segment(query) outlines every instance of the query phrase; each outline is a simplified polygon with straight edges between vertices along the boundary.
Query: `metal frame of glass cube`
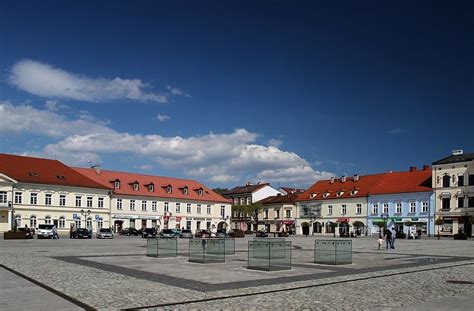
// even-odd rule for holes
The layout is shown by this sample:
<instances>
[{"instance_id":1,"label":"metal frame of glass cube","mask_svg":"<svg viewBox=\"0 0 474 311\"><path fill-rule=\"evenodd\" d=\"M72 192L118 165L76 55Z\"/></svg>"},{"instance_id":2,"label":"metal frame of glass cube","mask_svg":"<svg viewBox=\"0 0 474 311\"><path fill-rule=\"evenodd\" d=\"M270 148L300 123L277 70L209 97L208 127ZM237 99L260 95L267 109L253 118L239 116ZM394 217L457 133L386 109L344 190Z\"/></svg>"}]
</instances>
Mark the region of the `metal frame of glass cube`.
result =
<instances>
[{"instance_id":1,"label":"metal frame of glass cube","mask_svg":"<svg viewBox=\"0 0 474 311\"><path fill-rule=\"evenodd\" d=\"M247 269L270 271L287 270L291 270L291 254L292 242L286 240L282 238L255 238L254 240L248 242L248 262Z\"/></svg>"},{"instance_id":2,"label":"metal frame of glass cube","mask_svg":"<svg viewBox=\"0 0 474 311\"><path fill-rule=\"evenodd\" d=\"M231 255L235 254L235 239L233 238L225 238L225 254L227 255Z\"/></svg>"},{"instance_id":3,"label":"metal frame of glass cube","mask_svg":"<svg viewBox=\"0 0 474 311\"><path fill-rule=\"evenodd\" d=\"M315 240L314 249L314 263L321 264L335 265L352 264L352 240L321 240L317 239L319 240Z\"/></svg>"},{"instance_id":4,"label":"metal frame of glass cube","mask_svg":"<svg viewBox=\"0 0 474 311\"><path fill-rule=\"evenodd\" d=\"M216 263L225 262L225 238L195 238L193 239L189 239L189 262L206 263Z\"/></svg>"},{"instance_id":5,"label":"metal frame of glass cube","mask_svg":"<svg viewBox=\"0 0 474 311\"><path fill-rule=\"evenodd\" d=\"M146 255L148 257L177 257L177 238L147 238Z\"/></svg>"}]
</instances>

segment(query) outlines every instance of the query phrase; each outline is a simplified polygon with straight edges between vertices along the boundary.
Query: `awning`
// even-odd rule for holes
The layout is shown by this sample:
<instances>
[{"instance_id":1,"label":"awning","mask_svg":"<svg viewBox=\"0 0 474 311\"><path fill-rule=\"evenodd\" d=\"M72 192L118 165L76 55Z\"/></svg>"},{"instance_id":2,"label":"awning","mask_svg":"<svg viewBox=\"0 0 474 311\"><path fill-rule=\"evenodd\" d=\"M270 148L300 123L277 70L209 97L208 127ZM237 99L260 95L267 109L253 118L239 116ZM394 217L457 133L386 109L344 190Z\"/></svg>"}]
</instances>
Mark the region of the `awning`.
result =
<instances>
[{"instance_id":1,"label":"awning","mask_svg":"<svg viewBox=\"0 0 474 311\"><path fill-rule=\"evenodd\" d=\"M349 222L350 220L350 218L338 218L337 217L336 222Z\"/></svg>"},{"instance_id":2,"label":"awning","mask_svg":"<svg viewBox=\"0 0 474 311\"><path fill-rule=\"evenodd\" d=\"M290 225L294 224L294 220L282 220L282 223L286 225Z\"/></svg>"},{"instance_id":3,"label":"awning","mask_svg":"<svg viewBox=\"0 0 474 311\"><path fill-rule=\"evenodd\" d=\"M441 198L449 198L451 197L451 193L449 192L442 192L440 195Z\"/></svg>"}]
</instances>

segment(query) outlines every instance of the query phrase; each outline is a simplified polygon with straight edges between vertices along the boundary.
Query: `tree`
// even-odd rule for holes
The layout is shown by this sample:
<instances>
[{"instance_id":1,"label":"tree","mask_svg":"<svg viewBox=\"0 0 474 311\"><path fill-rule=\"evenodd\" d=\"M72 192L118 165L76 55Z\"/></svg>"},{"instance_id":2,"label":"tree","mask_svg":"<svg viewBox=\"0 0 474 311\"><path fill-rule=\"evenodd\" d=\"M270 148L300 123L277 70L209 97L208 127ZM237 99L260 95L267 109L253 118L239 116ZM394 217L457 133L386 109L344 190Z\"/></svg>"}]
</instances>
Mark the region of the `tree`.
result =
<instances>
[{"instance_id":1,"label":"tree","mask_svg":"<svg viewBox=\"0 0 474 311\"><path fill-rule=\"evenodd\" d=\"M442 226L444 222L442 218L440 217L438 217L435 221L435 225L439 226L438 227L437 229L438 241L440 238L440 226Z\"/></svg>"},{"instance_id":2,"label":"tree","mask_svg":"<svg viewBox=\"0 0 474 311\"><path fill-rule=\"evenodd\" d=\"M247 205L238 205L234 206L234 211L247 215L255 222L254 227L254 231L258 231L258 226L259 214L263 209L263 205L258 202Z\"/></svg>"}]
</instances>

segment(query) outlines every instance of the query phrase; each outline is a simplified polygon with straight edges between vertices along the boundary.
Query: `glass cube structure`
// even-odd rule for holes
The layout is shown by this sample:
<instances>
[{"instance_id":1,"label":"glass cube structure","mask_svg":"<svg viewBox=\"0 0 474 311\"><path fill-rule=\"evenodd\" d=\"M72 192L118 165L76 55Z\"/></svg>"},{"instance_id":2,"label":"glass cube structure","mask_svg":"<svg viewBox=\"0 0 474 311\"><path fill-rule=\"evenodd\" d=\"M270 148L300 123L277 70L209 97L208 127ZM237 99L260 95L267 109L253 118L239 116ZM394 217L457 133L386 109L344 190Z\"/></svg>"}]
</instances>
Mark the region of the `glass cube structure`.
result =
<instances>
[{"instance_id":1,"label":"glass cube structure","mask_svg":"<svg viewBox=\"0 0 474 311\"><path fill-rule=\"evenodd\" d=\"M315 240L314 249L314 263L323 264L335 265L350 264L352 263L352 240Z\"/></svg>"},{"instance_id":2,"label":"glass cube structure","mask_svg":"<svg viewBox=\"0 0 474 311\"><path fill-rule=\"evenodd\" d=\"M235 239L233 238L225 238L225 254L235 254Z\"/></svg>"},{"instance_id":3,"label":"glass cube structure","mask_svg":"<svg viewBox=\"0 0 474 311\"><path fill-rule=\"evenodd\" d=\"M177 257L177 238L147 238L146 257Z\"/></svg>"},{"instance_id":4,"label":"glass cube structure","mask_svg":"<svg viewBox=\"0 0 474 311\"><path fill-rule=\"evenodd\" d=\"M287 270L291 269L291 251L292 243L284 239L278 238L273 239L271 238L264 238L260 239L256 239L248 242L248 269L261 270L268 271Z\"/></svg>"},{"instance_id":5,"label":"glass cube structure","mask_svg":"<svg viewBox=\"0 0 474 311\"><path fill-rule=\"evenodd\" d=\"M225 239L221 238L195 238L189 240L189 262L206 263L212 263L225 262Z\"/></svg>"}]
</instances>

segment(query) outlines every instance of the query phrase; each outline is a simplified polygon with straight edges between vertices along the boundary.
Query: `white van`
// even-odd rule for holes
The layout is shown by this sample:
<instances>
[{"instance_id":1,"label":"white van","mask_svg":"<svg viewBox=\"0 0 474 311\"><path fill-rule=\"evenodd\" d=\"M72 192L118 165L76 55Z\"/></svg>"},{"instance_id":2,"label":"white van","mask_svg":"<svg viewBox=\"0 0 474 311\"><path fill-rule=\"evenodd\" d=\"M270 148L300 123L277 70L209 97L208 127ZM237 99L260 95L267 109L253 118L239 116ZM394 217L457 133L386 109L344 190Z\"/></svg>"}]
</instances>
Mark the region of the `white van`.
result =
<instances>
[{"instance_id":1,"label":"white van","mask_svg":"<svg viewBox=\"0 0 474 311\"><path fill-rule=\"evenodd\" d=\"M53 237L53 229L54 225L50 224L39 224L38 226L38 230L37 235L38 239L43 238L48 238L52 239Z\"/></svg>"}]
</instances>

